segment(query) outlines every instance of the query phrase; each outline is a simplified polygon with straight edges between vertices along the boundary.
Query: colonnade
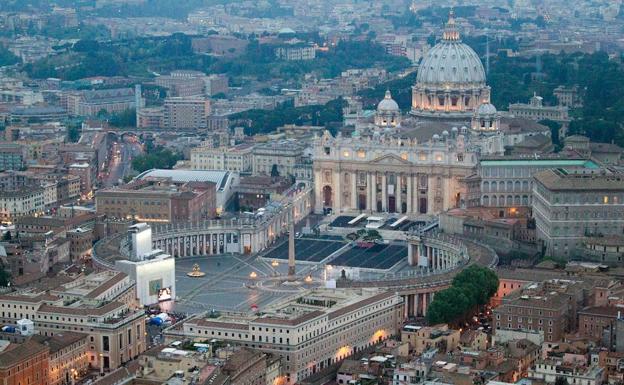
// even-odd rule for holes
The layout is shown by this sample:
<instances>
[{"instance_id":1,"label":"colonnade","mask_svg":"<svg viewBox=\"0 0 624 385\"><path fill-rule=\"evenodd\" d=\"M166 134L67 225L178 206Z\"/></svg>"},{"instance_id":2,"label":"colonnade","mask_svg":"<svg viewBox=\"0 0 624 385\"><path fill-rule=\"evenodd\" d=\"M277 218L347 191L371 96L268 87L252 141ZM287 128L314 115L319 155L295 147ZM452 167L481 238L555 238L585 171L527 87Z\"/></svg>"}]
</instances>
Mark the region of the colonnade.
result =
<instances>
[{"instance_id":1,"label":"colonnade","mask_svg":"<svg viewBox=\"0 0 624 385\"><path fill-rule=\"evenodd\" d=\"M465 246L459 241L447 236L440 234L427 236L413 235L408 235L408 264L411 266L418 266L427 268L432 271L445 271L453 268L468 260L468 255Z\"/></svg>"},{"instance_id":2,"label":"colonnade","mask_svg":"<svg viewBox=\"0 0 624 385\"><path fill-rule=\"evenodd\" d=\"M433 300L436 291L431 291L429 292L419 292L412 294L406 294L402 295L404 306L404 313L403 315L405 319L412 317L425 317L428 306Z\"/></svg>"},{"instance_id":3,"label":"colonnade","mask_svg":"<svg viewBox=\"0 0 624 385\"><path fill-rule=\"evenodd\" d=\"M288 225L291 221L297 222L309 214L313 210L312 187L308 187L284 193L284 199L273 206L269 205L263 213L250 218L179 223L160 225L153 225L153 247L162 250L175 257L181 257L230 253L250 254L260 252L271 244L274 240L288 231Z\"/></svg>"}]
</instances>

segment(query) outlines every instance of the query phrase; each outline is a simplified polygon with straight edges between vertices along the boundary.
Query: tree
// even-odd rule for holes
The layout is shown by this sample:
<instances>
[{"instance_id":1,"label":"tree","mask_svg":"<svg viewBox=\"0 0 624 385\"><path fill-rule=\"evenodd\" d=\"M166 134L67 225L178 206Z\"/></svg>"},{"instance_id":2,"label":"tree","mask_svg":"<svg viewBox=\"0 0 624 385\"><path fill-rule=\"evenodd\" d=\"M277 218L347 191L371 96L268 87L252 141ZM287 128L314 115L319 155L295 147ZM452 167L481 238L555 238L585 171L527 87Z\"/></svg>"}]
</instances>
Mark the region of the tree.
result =
<instances>
[{"instance_id":1,"label":"tree","mask_svg":"<svg viewBox=\"0 0 624 385\"><path fill-rule=\"evenodd\" d=\"M73 126L68 127L67 136L68 141L73 143L78 142L79 138L80 140L80 135L81 131L79 127L75 125L71 125Z\"/></svg>"},{"instance_id":2,"label":"tree","mask_svg":"<svg viewBox=\"0 0 624 385\"><path fill-rule=\"evenodd\" d=\"M470 309L471 305L470 300L460 288L452 286L435 294L434 300L427 309L427 321L432 325L442 323L448 323L458 319L466 312Z\"/></svg>"},{"instance_id":3,"label":"tree","mask_svg":"<svg viewBox=\"0 0 624 385\"><path fill-rule=\"evenodd\" d=\"M172 150L161 147L157 147L145 154L135 157L132 161L132 166L134 170L141 172L152 169L171 169L177 162L183 158L182 154L172 152Z\"/></svg>"},{"instance_id":4,"label":"tree","mask_svg":"<svg viewBox=\"0 0 624 385\"><path fill-rule=\"evenodd\" d=\"M280 176L277 164L273 164L270 173L271 177L278 177Z\"/></svg>"},{"instance_id":5,"label":"tree","mask_svg":"<svg viewBox=\"0 0 624 385\"><path fill-rule=\"evenodd\" d=\"M9 284L11 276L10 272L9 272L3 268L0 268L0 287L7 287Z\"/></svg>"},{"instance_id":6,"label":"tree","mask_svg":"<svg viewBox=\"0 0 624 385\"><path fill-rule=\"evenodd\" d=\"M569 385L569 384L566 378L561 376L557 376L554 384L557 385Z\"/></svg>"},{"instance_id":7,"label":"tree","mask_svg":"<svg viewBox=\"0 0 624 385\"><path fill-rule=\"evenodd\" d=\"M427 319L430 324L447 323L456 321L466 316L476 306L481 306L487 304L490 299L496 292L498 288L498 278L492 270L476 265L471 265L456 275L452 282L451 287L442 291L437 293L427 310Z\"/></svg>"},{"instance_id":8,"label":"tree","mask_svg":"<svg viewBox=\"0 0 624 385\"><path fill-rule=\"evenodd\" d=\"M110 124L115 127L136 127L136 109L133 108L126 110L110 116L109 121Z\"/></svg>"},{"instance_id":9,"label":"tree","mask_svg":"<svg viewBox=\"0 0 624 385\"><path fill-rule=\"evenodd\" d=\"M547 119L537 122L544 125L550 128L551 135L551 139L557 153L561 148L562 146L559 135L561 127L561 124L555 121L548 119Z\"/></svg>"}]
</instances>

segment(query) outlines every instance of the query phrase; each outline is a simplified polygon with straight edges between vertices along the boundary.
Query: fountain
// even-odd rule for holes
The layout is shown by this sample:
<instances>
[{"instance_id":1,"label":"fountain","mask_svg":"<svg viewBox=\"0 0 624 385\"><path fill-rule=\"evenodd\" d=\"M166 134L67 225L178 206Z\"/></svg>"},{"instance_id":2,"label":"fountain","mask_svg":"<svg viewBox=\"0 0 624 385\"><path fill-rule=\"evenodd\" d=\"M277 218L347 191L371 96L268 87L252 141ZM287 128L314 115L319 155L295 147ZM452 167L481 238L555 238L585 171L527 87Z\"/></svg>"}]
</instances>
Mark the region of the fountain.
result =
<instances>
[{"instance_id":1,"label":"fountain","mask_svg":"<svg viewBox=\"0 0 624 385\"><path fill-rule=\"evenodd\" d=\"M187 273L187 276L194 278L204 277L207 274L201 271L200 272L200 267L197 263L195 264L194 264L191 272Z\"/></svg>"}]
</instances>

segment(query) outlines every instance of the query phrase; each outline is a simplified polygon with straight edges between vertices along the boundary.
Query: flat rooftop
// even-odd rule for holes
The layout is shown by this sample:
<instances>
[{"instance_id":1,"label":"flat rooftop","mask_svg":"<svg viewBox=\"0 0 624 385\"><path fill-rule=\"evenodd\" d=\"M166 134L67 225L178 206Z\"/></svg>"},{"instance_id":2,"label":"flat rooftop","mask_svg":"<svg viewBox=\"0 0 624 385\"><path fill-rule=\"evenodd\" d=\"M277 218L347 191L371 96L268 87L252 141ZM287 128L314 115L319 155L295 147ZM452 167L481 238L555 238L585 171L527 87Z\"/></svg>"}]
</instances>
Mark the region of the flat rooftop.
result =
<instances>
[{"instance_id":1,"label":"flat rooftop","mask_svg":"<svg viewBox=\"0 0 624 385\"><path fill-rule=\"evenodd\" d=\"M217 184L217 190L223 189L227 181L231 174L229 171L217 170L185 170L179 169L175 170L161 169L152 169L143 172L136 177L137 180L142 180L148 178L166 178L170 179L175 183L200 182L209 182Z\"/></svg>"}]
</instances>

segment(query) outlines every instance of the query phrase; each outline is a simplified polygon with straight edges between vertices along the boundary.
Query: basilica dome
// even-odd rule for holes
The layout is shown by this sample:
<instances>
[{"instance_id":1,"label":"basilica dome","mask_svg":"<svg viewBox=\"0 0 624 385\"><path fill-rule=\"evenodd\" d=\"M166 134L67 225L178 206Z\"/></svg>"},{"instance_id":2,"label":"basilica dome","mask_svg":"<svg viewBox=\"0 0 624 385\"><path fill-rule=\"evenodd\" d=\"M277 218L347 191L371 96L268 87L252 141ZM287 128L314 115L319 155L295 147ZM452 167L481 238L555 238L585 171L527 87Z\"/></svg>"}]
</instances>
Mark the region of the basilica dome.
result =
<instances>
[{"instance_id":1,"label":"basilica dome","mask_svg":"<svg viewBox=\"0 0 624 385\"><path fill-rule=\"evenodd\" d=\"M453 88L458 88L471 87L474 85L483 85L486 80L485 72L480 59L473 49L467 45L458 41L448 40L444 40L431 49L420 64L417 76L417 84L444 87L449 86Z\"/></svg>"},{"instance_id":2,"label":"basilica dome","mask_svg":"<svg viewBox=\"0 0 624 385\"><path fill-rule=\"evenodd\" d=\"M490 102L490 90L486 83L486 73L479 57L474 50L461 41L460 34L456 24L453 12L451 11L441 41L428 51L419 66L416 82L412 91L412 114L425 117L464 118L470 118L473 112L482 104Z\"/></svg>"}]
</instances>

